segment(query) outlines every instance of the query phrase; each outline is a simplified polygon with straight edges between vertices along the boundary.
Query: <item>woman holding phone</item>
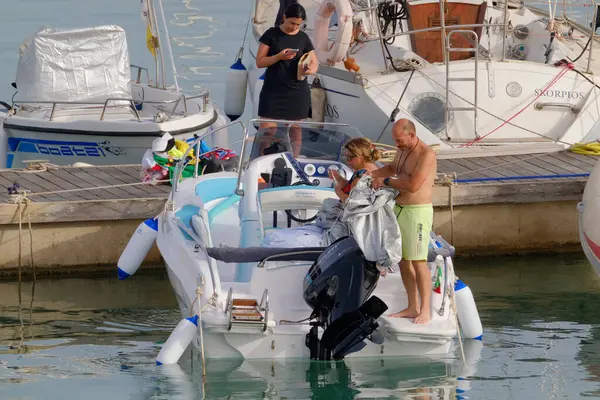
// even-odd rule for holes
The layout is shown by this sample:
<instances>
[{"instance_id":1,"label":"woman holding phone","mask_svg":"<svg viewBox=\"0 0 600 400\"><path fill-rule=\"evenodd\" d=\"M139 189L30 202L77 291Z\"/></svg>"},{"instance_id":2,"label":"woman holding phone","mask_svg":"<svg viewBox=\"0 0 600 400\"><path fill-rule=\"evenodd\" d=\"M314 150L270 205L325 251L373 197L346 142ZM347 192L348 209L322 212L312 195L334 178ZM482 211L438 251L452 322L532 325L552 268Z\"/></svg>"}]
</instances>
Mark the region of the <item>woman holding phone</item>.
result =
<instances>
[{"instance_id":1,"label":"woman holding phone","mask_svg":"<svg viewBox=\"0 0 600 400\"><path fill-rule=\"evenodd\" d=\"M344 179L336 170L329 170L329 176L334 182L334 189L336 194L343 204L349 196L351 190L364 173L373 171L379 168L377 161L381 159L382 155L381 151L375 147L371 140L363 137L350 139L343 147L342 156L349 167L355 171L349 180Z\"/></svg>"},{"instance_id":2,"label":"woman holding phone","mask_svg":"<svg viewBox=\"0 0 600 400\"><path fill-rule=\"evenodd\" d=\"M298 79L298 65L301 58L307 53L310 61L299 68L302 75L314 75L318 68L318 63L313 46L307 34L299 29L306 19L306 12L303 6L299 4L291 4L284 12L283 21L280 25L269 29L261 36L256 58L256 67L261 68L267 68L262 89L260 95L258 113L259 117L265 119L299 121L310 117L311 103L309 86L306 79ZM291 126L290 131L290 139L295 158L299 155L301 144L301 126ZM277 124L262 122L259 129L275 128ZM270 136L275 135L275 129L270 129L264 133ZM260 146L261 155L268 144L263 142Z\"/></svg>"}]
</instances>

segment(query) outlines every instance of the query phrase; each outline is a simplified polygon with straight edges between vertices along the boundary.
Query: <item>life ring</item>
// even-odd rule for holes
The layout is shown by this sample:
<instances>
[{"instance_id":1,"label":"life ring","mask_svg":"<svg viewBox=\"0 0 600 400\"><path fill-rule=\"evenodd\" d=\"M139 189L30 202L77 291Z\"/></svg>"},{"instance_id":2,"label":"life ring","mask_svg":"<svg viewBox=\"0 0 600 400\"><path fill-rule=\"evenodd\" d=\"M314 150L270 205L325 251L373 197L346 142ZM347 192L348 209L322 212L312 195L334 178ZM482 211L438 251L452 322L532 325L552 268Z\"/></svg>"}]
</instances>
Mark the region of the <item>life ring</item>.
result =
<instances>
[{"instance_id":1,"label":"life ring","mask_svg":"<svg viewBox=\"0 0 600 400\"><path fill-rule=\"evenodd\" d=\"M314 30L314 40L315 50L319 62L330 65L334 65L344 59L352 39L353 23L352 25L353 11L349 0L323 0L321 3L315 19ZM330 48L328 41L328 35L330 19L335 11L338 17L338 28L336 37L333 46Z\"/></svg>"}]
</instances>

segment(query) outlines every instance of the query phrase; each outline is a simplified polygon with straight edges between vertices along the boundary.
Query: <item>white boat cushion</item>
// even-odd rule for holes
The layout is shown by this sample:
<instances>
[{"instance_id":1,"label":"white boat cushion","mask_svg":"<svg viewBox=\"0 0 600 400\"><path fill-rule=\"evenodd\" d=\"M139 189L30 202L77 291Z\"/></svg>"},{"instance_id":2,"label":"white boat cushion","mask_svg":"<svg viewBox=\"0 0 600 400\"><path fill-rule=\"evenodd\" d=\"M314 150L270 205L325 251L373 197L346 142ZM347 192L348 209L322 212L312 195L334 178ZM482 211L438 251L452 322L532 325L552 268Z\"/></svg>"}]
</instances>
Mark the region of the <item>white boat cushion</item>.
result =
<instances>
[{"instance_id":1,"label":"white boat cushion","mask_svg":"<svg viewBox=\"0 0 600 400\"><path fill-rule=\"evenodd\" d=\"M262 243L262 247L294 248L297 247L320 247L322 242L323 234L324 230L316 225L312 224L303 226L281 229L273 229L266 232Z\"/></svg>"}]
</instances>

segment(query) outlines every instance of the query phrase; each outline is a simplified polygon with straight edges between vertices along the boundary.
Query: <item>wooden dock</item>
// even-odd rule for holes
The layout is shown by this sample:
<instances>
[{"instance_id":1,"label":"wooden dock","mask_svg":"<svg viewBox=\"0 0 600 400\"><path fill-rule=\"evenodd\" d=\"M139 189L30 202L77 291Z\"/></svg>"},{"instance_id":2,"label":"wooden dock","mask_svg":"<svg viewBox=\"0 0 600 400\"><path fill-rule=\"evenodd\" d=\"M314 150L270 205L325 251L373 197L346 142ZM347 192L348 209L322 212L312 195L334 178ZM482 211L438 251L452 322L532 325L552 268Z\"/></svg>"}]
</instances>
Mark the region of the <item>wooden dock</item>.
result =
<instances>
[{"instance_id":1,"label":"wooden dock","mask_svg":"<svg viewBox=\"0 0 600 400\"><path fill-rule=\"evenodd\" d=\"M442 178L435 189L434 202L435 209L434 229L454 244L459 254L534 252L578 248L579 244L576 204L581 199L587 176L600 158L563 151L503 155L494 153L477 156L438 153L438 172ZM137 165L50 168L41 171L12 169L0 171L0 271L13 271L18 265L18 245L20 237L23 254L28 254L29 239L23 239L29 217L32 224L35 265L53 271L60 266L64 269L94 265L114 267L122 250L140 222L161 212L170 189L169 184L141 185L141 166ZM7 190L16 184L28 192L29 203L19 211L19 205L12 203ZM161 264L159 252L155 248L146 259L152 264ZM21 234L17 228L20 218L23 224ZM442 177L455 179L452 185Z\"/></svg>"}]
</instances>

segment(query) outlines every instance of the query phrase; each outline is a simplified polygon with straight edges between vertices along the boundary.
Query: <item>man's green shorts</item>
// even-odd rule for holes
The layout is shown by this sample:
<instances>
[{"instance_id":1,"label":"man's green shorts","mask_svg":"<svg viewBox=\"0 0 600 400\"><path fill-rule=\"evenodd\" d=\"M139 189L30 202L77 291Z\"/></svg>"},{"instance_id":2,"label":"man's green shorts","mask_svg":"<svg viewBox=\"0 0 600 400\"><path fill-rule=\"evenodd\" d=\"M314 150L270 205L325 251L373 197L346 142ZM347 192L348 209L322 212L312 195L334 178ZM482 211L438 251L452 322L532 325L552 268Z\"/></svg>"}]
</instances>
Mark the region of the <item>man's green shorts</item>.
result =
<instances>
[{"instance_id":1,"label":"man's green shorts","mask_svg":"<svg viewBox=\"0 0 600 400\"><path fill-rule=\"evenodd\" d=\"M433 217L433 208L432 204L413 205L397 205L396 203L394 210L399 226L401 232L402 248L402 259L412 261L427 260L430 234L432 229Z\"/></svg>"}]
</instances>

